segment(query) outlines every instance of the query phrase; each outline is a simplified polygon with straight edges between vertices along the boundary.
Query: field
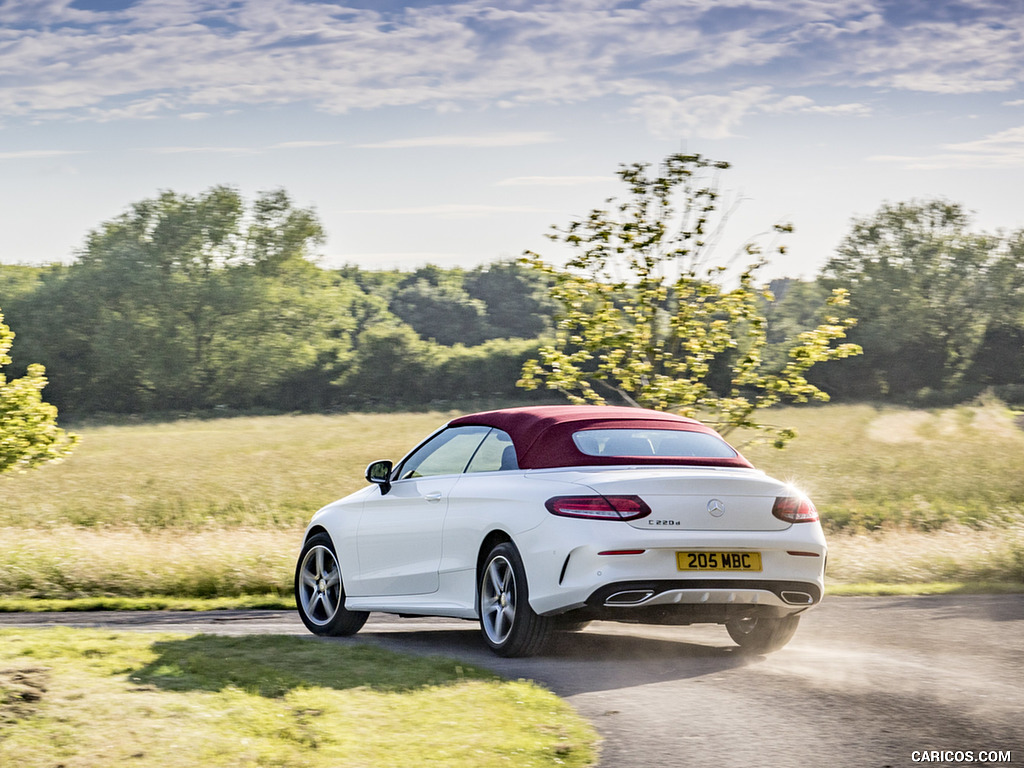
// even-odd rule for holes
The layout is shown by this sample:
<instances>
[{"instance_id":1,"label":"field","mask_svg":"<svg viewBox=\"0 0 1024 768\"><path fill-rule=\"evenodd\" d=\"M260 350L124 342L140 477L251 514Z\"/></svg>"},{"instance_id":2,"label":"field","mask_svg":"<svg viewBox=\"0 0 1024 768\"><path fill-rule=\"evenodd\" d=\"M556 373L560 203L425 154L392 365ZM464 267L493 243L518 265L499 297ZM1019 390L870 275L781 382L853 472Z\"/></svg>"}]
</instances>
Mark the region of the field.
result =
<instances>
[{"instance_id":1,"label":"field","mask_svg":"<svg viewBox=\"0 0 1024 768\"><path fill-rule=\"evenodd\" d=\"M82 444L69 460L27 474L0 477L0 595L0 609L48 606L43 600L80 600L79 607L143 607L169 604L162 598L229 599L240 605L287 604L294 560L303 526L316 508L361 486L364 466L375 458L396 458L454 413L306 415L233 418L81 427ZM830 536L829 582L836 591L860 590L961 588L1024 589L1024 433L1015 422L1015 415L997 403L930 412L842 405L773 411L770 420L796 428L801 436L784 452L760 445L742 449L756 465L805 489L817 503Z\"/></svg>"}]
</instances>

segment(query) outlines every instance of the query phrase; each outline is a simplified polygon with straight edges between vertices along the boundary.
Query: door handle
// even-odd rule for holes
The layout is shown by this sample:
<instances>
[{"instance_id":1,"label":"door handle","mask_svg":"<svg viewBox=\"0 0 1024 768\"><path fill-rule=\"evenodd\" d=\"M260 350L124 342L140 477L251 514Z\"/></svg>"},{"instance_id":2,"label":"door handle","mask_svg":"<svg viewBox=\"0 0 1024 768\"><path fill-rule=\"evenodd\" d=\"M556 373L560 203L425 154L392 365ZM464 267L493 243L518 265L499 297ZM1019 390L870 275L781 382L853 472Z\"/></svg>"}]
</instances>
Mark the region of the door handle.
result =
<instances>
[{"instance_id":1,"label":"door handle","mask_svg":"<svg viewBox=\"0 0 1024 768\"><path fill-rule=\"evenodd\" d=\"M441 500L442 496L442 492L432 492L423 496L424 499L429 502L437 502Z\"/></svg>"}]
</instances>

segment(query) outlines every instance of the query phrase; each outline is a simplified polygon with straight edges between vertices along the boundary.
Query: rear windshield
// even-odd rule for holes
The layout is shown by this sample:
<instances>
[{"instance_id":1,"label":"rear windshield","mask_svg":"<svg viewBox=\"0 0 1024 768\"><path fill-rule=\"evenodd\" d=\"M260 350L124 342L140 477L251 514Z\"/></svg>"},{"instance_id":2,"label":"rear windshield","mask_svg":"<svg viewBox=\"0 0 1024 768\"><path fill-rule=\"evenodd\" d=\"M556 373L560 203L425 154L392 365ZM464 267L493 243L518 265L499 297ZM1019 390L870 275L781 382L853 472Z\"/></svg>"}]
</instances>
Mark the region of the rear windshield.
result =
<instances>
[{"instance_id":1,"label":"rear windshield","mask_svg":"<svg viewBox=\"0 0 1024 768\"><path fill-rule=\"evenodd\" d=\"M708 433L677 430L647 429L603 429L583 430L573 433L573 439L580 452L590 456L613 457L634 457L645 456L683 458L735 458L739 454L719 437Z\"/></svg>"}]
</instances>

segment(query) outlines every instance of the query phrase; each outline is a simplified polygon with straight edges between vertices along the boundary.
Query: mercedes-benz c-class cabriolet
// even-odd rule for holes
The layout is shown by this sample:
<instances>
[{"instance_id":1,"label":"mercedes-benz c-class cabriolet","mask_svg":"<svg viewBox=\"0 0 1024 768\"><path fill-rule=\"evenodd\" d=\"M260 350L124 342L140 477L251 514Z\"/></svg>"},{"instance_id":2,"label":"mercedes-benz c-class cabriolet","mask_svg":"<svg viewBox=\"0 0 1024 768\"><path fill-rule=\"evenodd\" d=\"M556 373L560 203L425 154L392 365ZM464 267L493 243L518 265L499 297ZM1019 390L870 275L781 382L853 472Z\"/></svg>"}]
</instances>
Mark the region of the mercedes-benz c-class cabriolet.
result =
<instances>
[{"instance_id":1,"label":"mercedes-benz c-class cabriolet","mask_svg":"<svg viewBox=\"0 0 1024 768\"><path fill-rule=\"evenodd\" d=\"M502 657L538 653L555 631L579 629L594 620L676 625L717 622L741 648L761 654L783 647L795 633L801 614L822 600L827 547L814 505L798 490L759 471L711 428L693 419L639 408L567 405L514 408L472 414L450 420L397 462L377 460L366 468L366 487L317 511L307 527L296 566L294 586L299 613L307 628L318 635L350 635L360 630L370 612L479 620L483 642Z\"/></svg>"}]
</instances>

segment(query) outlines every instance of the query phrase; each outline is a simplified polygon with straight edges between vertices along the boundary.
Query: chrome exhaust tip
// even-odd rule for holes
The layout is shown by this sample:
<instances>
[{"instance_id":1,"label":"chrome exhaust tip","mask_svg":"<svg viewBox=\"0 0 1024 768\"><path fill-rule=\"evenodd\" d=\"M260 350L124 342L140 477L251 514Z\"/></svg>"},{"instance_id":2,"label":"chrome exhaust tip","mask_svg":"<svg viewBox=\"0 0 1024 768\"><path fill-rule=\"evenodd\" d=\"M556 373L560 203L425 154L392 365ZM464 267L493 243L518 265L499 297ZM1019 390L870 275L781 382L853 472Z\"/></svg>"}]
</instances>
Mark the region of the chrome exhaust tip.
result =
<instances>
[{"instance_id":1,"label":"chrome exhaust tip","mask_svg":"<svg viewBox=\"0 0 1024 768\"><path fill-rule=\"evenodd\" d=\"M656 593L652 590L628 590L615 593L606 598L604 602L604 606L628 606L639 605L652 597Z\"/></svg>"},{"instance_id":2,"label":"chrome exhaust tip","mask_svg":"<svg viewBox=\"0 0 1024 768\"><path fill-rule=\"evenodd\" d=\"M813 603L813 598L809 593L798 591L782 591L780 594L782 600L789 604L800 605L809 605Z\"/></svg>"}]
</instances>

